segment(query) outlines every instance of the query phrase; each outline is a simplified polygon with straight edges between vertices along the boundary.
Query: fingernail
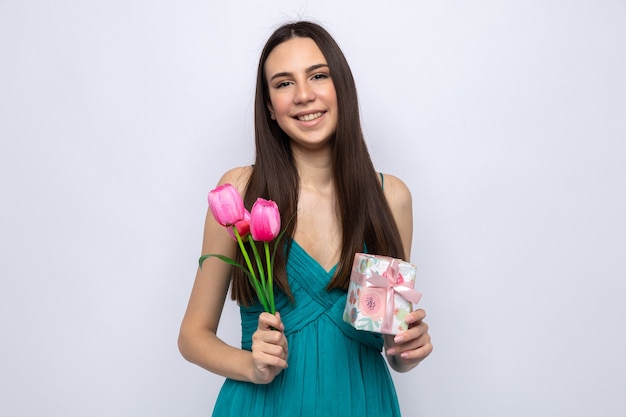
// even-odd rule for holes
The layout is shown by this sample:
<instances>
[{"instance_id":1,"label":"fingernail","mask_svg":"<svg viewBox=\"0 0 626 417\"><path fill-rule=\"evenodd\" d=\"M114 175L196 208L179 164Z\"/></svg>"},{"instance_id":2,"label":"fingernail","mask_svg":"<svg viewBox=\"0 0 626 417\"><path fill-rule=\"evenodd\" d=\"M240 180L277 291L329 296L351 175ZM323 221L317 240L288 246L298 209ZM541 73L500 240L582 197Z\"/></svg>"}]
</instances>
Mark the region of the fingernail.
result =
<instances>
[{"instance_id":1,"label":"fingernail","mask_svg":"<svg viewBox=\"0 0 626 417\"><path fill-rule=\"evenodd\" d=\"M396 344L403 343L405 339L404 338L403 336L399 335L397 336L395 336L394 341Z\"/></svg>"},{"instance_id":2,"label":"fingernail","mask_svg":"<svg viewBox=\"0 0 626 417\"><path fill-rule=\"evenodd\" d=\"M392 356L396 354L396 350L394 348L390 348L388 349L387 350L387 354Z\"/></svg>"}]
</instances>

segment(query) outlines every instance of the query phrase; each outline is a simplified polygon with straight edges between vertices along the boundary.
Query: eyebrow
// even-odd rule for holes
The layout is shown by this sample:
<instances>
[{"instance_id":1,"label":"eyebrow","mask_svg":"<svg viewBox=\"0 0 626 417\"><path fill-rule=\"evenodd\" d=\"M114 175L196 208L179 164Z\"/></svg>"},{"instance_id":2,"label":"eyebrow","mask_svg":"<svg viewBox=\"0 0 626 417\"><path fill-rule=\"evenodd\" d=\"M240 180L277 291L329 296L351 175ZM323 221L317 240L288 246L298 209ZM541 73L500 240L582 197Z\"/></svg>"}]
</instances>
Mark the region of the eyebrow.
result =
<instances>
[{"instance_id":1,"label":"eyebrow","mask_svg":"<svg viewBox=\"0 0 626 417\"><path fill-rule=\"evenodd\" d=\"M306 69L306 72L309 73L321 68L325 67L328 68L328 64L324 64L320 63L321 64L316 64L311 66ZM279 77L285 77L292 76L293 74L289 72L280 72L275 74L271 77L269 81L271 81Z\"/></svg>"}]
</instances>

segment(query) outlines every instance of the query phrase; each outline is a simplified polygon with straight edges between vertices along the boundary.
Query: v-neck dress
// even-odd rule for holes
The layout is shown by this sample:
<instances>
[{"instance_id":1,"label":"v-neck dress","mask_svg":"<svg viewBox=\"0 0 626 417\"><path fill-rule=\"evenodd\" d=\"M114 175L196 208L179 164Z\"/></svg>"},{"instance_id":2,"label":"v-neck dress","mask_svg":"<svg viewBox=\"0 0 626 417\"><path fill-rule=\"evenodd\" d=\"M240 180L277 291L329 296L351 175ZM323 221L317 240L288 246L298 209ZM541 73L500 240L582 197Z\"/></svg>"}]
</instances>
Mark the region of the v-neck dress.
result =
<instances>
[{"instance_id":1,"label":"v-neck dress","mask_svg":"<svg viewBox=\"0 0 626 417\"><path fill-rule=\"evenodd\" d=\"M327 271L296 242L293 240L286 266L289 284L295 300L293 304L281 293L276 294L276 308L281 314L289 349L288 368L282 371L270 384L262 385L226 379L218 397L213 413L213 417L298 417L333 417L400 416L396 392L386 363L381 353L383 345L382 337L378 334L356 330L342 319L346 298L346 291L336 290L328 292L325 288L337 267ZM242 331L242 349L251 350L252 336L258 326L258 316L263 310L261 305L240 308Z\"/></svg>"}]
</instances>

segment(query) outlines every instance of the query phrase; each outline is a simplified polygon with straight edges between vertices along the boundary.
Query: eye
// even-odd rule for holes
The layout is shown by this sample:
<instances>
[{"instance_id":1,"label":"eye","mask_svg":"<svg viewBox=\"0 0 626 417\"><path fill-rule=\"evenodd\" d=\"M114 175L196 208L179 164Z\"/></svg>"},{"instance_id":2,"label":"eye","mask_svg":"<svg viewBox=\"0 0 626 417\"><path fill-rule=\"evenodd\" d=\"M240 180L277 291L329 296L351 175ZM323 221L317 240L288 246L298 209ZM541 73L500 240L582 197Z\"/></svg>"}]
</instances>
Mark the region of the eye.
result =
<instances>
[{"instance_id":1,"label":"eye","mask_svg":"<svg viewBox=\"0 0 626 417\"><path fill-rule=\"evenodd\" d=\"M277 83L275 86L275 88L279 89L287 86L291 84L290 83L289 81L284 81Z\"/></svg>"},{"instance_id":2,"label":"eye","mask_svg":"<svg viewBox=\"0 0 626 417\"><path fill-rule=\"evenodd\" d=\"M326 79L330 77L330 75L325 73L318 73L312 76L312 78L313 80L317 80Z\"/></svg>"}]
</instances>

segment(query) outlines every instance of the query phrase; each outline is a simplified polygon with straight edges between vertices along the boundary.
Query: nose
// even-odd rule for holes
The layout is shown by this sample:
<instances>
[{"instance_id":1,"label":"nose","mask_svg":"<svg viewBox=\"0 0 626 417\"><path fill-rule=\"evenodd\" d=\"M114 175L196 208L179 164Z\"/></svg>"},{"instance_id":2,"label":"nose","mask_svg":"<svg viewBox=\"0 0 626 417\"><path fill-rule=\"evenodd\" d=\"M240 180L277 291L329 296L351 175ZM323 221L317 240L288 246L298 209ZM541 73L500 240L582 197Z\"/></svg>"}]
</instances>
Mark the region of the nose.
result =
<instances>
[{"instance_id":1,"label":"nose","mask_svg":"<svg viewBox=\"0 0 626 417\"><path fill-rule=\"evenodd\" d=\"M316 98L315 92L311 85L306 82L297 84L296 92L294 96L294 103L304 103L312 101Z\"/></svg>"}]
</instances>

